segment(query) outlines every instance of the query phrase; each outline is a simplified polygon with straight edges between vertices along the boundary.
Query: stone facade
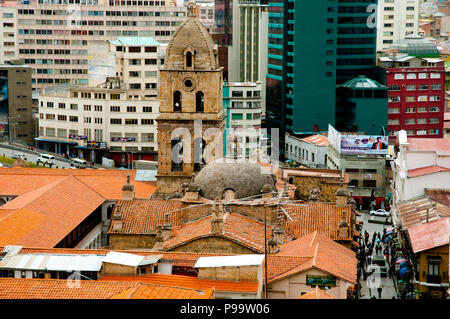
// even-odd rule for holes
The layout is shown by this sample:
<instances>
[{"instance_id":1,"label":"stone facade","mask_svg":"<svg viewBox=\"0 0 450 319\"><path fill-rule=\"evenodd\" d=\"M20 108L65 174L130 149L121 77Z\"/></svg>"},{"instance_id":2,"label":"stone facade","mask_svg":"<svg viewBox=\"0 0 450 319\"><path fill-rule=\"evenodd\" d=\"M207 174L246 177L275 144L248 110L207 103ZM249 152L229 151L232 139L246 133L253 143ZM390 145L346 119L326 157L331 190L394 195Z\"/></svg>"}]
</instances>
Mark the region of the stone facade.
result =
<instances>
[{"instance_id":1,"label":"stone facade","mask_svg":"<svg viewBox=\"0 0 450 319\"><path fill-rule=\"evenodd\" d=\"M200 170L203 163L194 154L200 154L201 148L194 146L201 141L208 150L209 143L214 142L214 151L209 152L215 159L223 157L223 138L225 119L222 107L222 84L223 80L222 69L218 64L217 50L211 37L205 28L196 18L193 9L189 7L188 19L178 28L167 47L165 60L166 64L160 71L160 115L158 119L158 164L157 185L159 194L166 194L181 193L183 183L190 179L193 173ZM172 155L173 141L181 141L183 146L182 157L183 162L177 167L173 165L175 159ZM194 165L195 161L200 165Z\"/></svg>"},{"instance_id":2,"label":"stone facade","mask_svg":"<svg viewBox=\"0 0 450 319\"><path fill-rule=\"evenodd\" d=\"M214 253L219 254L223 253L230 254L254 254L258 252L245 247L228 239L221 237L210 236L203 238L197 239L180 246L176 247L169 251L180 252L205 253Z\"/></svg>"},{"instance_id":3,"label":"stone facade","mask_svg":"<svg viewBox=\"0 0 450 319\"><path fill-rule=\"evenodd\" d=\"M109 248L112 250L118 250L141 249L150 249L154 246L156 234L145 234L141 235L137 234L109 234Z\"/></svg>"}]
</instances>

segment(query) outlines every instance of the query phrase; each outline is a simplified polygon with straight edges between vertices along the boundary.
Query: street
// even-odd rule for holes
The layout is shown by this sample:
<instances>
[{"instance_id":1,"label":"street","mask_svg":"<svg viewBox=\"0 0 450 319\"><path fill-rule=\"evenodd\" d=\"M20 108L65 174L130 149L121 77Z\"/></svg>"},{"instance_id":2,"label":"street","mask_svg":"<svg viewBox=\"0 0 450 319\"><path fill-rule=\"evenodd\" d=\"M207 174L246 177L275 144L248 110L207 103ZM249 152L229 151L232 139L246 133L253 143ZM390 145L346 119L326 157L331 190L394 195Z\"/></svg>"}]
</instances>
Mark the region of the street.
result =
<instances>
[{"instance_id":1,"label":"street","mask_svg":"<svg viewBox=\"0 0 450 319\"><path fill-rule=\"evenodd\" d=\"M19 150L14 150L7 148L6 149L4 144L8 145L6 144L8 143L0 143L0 154L1 156L5 156L11 158L11 155L12 156L17 153L21 153L25 154L26 160L28 162L36 163L37 161L38 155L36 155L32 152L29 151L25 149L18 151ZM58 168L69 168L71 167L69 163L56 159L55 158L53 167L51 168L56 168L54 167L58 166Z\"/></svg>"},{"instance_id":2,"label":"street","mask_svg":"<svg viewBox=\"0 0 450 319\"><path fill-rule=\"evenodd\" d=\"M396 287L393 280L387 275L386 277L382 277L377 274L373 274L368 276L365 281L362 275L360 279L361 288L360 299L371 299L372 295L379 299L377 288L381 285L382 289L381 299L391 299L394 297L398 300L398 295ZM383 234L383 229L391 227L390 225L385 225L386 217L371 216L368 211L360 211L361 216L357 217L364 222L363 227L361 233L364 237L365 230L369 233L371 239L374 232L379 232ZM376 254L374 252L372 256ZM388 264L388 261L385 262ZM367 271L367 264L366 269Z\"/></svg>"}]
</instances>

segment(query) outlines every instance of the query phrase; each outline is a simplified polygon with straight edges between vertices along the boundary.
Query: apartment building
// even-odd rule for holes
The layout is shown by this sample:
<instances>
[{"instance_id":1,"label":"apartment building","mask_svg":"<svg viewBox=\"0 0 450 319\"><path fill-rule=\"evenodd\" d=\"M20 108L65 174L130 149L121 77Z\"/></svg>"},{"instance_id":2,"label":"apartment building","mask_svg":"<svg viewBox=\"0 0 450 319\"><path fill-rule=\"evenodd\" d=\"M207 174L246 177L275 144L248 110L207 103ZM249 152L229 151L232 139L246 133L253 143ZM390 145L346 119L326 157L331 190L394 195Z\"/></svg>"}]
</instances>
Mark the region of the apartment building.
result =
<instances>
[{"instance_id":1,"label":"apartment building","mask_svg":"<svg viewBox=\"0 0 450 319\"><path fill-rule=\"evenodd\" d=\"M156 119L159 113L159 73L158 69L164 62L164 49L156 40L150 37L121 37L108 42L109 53L113 55L115 76L106 78L106 82L96 86L91 85L87 86L60 85L45 89L39 96L39 135L37 139L41 148L58 153L66 154L72 157L83 157L93 162L101 163L102 156L107 156L113 159L117 166L123 165L127 166L134 160L155 160L157 151L157 134Z\"/></svg>"},{"instance_id":2,"label":"apartment building","mask_svg":"<svg viewBox=\"0 0 450 319\"><path fill-rule=\"evenodd\" d=\"M12 64L0 65L0 139L12 142L19 140L32 143L34 136L34 124L32 114L32 99L31 76L31 67L22 64L23 61L17 60L13 60Z\"/></svg>"},{"instance_id":3,"label":"apartment building","mask_svg":"<svg viewBox=\"0 0 450 319\"><path fill-rule=\"evenodd\" d=\"M184 21L186 14L186 7L177 6L173 0L158 1L100 0L47 1L41 0L20 1L17 5L17 16L19 47L19 57L33 67L33 88L42 88L57 84L88 85L89 81L90 57L88 48L92 42L113 40L118 37L136 36L141 37L154 37L158 42L167 43L179 24Z\"/></svg>"},{"instance_id":4,"label":"apartment building","mask_svg":"<svg viewBox=\"0 0 450 319\"><path fill-rule=\"evenodd\" d=\"M388 103L388 121L389 141L395 141L400 130L405 130L408 136L417 137L432 137L439 138L443 137L443 132L445 100L445 74L444 61L436 58L420 58L406 54L399 54L395 55L389 55L378 58L380 67L384 68L386 73L386 84L389 90Z\"/></svg>"},{"instance_id":5,"label":"apartment building","mask_svg":"<svg viewBox=\"0 0 450 319\"><path fill-rule=\"evenodd\" d=\"M390 48L391 44L395 41L400 40L409 35L418 35L419 29L419 8L420 10L419 0L378 0L377 19L377 51Z\"/></svg>"},{"instance_id":6,"label":"apartment building","mask_svg":"<svg viewBox=\"0 0 450 319\"><path fill-rule=\"evenodd\" d=\"M3 2L0 1L0 64L4 64L8 62L17 58L18 54L18 45L17 16L17 11L15 7L16 2L9 2L11 1Z\"/></svg>"},{"instance_id":7,"label":"apartment building","mask_svg":"<svg viewBox=\"0 0 450 319\"><path fill-rule=\"evenodd\" d=\"M197 17L198 19L209 31L213 29L215 24L214 13L215 0L198 0L196 1L197 7Z\"/></svg>"}]
</instances>

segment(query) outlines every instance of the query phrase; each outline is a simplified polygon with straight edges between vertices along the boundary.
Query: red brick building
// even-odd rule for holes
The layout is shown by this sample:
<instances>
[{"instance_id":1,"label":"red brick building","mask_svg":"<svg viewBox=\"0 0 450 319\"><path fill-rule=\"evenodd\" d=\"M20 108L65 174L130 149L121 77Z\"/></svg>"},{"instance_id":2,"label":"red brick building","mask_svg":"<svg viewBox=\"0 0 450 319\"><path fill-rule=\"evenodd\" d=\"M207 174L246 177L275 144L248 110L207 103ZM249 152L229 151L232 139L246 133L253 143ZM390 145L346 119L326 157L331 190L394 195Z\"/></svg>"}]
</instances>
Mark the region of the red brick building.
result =
<instances>
[{"instance_id":1,"label":"red brick building","mask_svg":"<svg viewBox=\"0 0 450 319\"><path fill-rule=\"evenodd\" d=\"M379 66L385 68L386 72L386 85L389 89L388 104L388 129L390 137L390 142L396 139L395 134L400 130L406 130L408 136L419 137L428 137L443 138L443 132L445 101L445 72L444 61L436 58L421 58L410 56L406 54L398 54L378 58Z\"/></svg>"}]
</instances>

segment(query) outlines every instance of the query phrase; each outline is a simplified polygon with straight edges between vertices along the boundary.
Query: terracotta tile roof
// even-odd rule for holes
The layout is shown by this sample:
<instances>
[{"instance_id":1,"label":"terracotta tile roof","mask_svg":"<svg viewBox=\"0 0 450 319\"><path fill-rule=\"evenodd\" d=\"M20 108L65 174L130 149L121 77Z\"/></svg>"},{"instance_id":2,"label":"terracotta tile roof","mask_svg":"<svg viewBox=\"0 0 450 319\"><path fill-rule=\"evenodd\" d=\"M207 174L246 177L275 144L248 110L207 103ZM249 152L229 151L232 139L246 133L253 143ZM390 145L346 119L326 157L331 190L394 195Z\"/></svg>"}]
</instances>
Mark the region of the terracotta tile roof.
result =
<instances>
[{"instance_id":1,"label":"terracotta tile roof","mask_svg":"<svg viewBox=\"0 0 450 319\"><path fill-rule=\"evenodd\" d=\"M276 277L271 279L271 282L290 276L313 267L350 282L356 283L357 262L355 254L353 251L337 243L316 231L308 235L283 245L277 255L293 256L310 257L308 261Z\"/></svg>"},{"instance_id":2,"label":"terracotta tile roof","mask_svg":"<svg viewBox=\"0 0 450 319\"><path fill-rule=\"evenodd\" d=\"M109 298L125 290L138 285L134 282L105 282L82 280L78 282L81 288L77 288L75 281L70 283L66 280L46 279L0 278L0 299L102 299Z\"/></svg>"},{"instance_id":3,"label":"terracotta tile roof","mask_svg":"<svg viewBox=\"0 0 450 319\"><path fill-rule=\"evenodd\" d=\"M351 225L350 207L337 207L334 203L322 202L309 202L302 204L287 204L282 206L293 220L292 222L286 217L283 223L283 227L287 233L296 238L301 237L316 231L334 240L338 240L338 227L343 215L343 211L346 211L346 219L348 224ZM349 233L349 236L341 240L351 241L352 237Z\"/></svg>"},{"instance_id":4,"label":"terracotta tile roof","mask_svg":"<svg viewBox=\"0 0 450 319\"><path fill-rule=\"evenodd\" d=\"M74 176L107 199L112 200L116 200L122 198L122 188L126 181L127 175L130 175L130 182L134 185L136 198L149 198L157 189L155 182L147 182L135 181L136 170L117 170L113 169L97 170L48 169L46 168L0 168L0 179L5 182L0 184L0 194L13 196L22 194L44 186L50 183L63 179L68 176Z\"/></svg>"},{"instance_id":5,"label":"terracotta tile roof","mask_svg":"<svg viewBox=\"0 0 450 319\"><path fill-rule=\"evenodd\" d=\"M302 141L315 144L319 146L328 146L328 138L327 136L319 135L313 135L301 139Z\"/></svg>"},{"instance_id":6,"label":"terracotta tile roof","mask_svg":"<svg viewBox=\"0 0 450 319\"><path fill-rule=\"evenodd\" d=\"M164 225L164 214L169 212L169 220L173 227L181 225L182 219L182 212L180 209L183 205L180 200L145 199L135 199L133 200L119 200L116 204L112 216L117 213L118 206L120 203L120 214L122 217L123 226L121 231L115 231L113 232L111 227L108 233L127 234L152 234L156 233L158 225Z\"/></svg>"},{"instance_id":7,"label":"terracotta tile roof","mask_svg":"<svg viewBox=\"0 0 450 319\"><path fill-rule=\"evenodd\" d=\"M397 214L399 218L403 228L406 229L412 226L420 224L425 223L427 218L427 208L428 210L428 221L432 221L440 218L450 216L450 206L441 204L441 203L433 201L432 199L426 196L423 196L418 198L407 201L400 202L397 206Z\"/></svg>"},{"instance_id":8,"label":"terracotta tile roof","mask_svg":"<svg viewBox=\"0 0 450 319\"><path fill-rule=\"evenodd\" d=\"M66 280L46 279L0 278L0 299L106 299L111 298L154 299L177 299L181 298L190 299L209 299L212 295L211 290L201 291L190 289L184 289L147 284L143 284L138 282L119 282L93 281L83 280L76 282L70 282Z\"/></svg>"},{"instance_id":9,"label":"terracotta tile roof","mask_svg":"<svg viewBox=\"0 0 450 319\"><path fill-rule=\"evenodd\" d=\"M427 151L437 151L444 154L450 154L450 139L446 138L408 138L407 141L409 143L408 150Z\"/></svg>"},{"instance_id":10,"label":"terracotta tile roof","mask_svg":"<svg viewBox=\"0 0 450 319\"><path fill-rule=\"evenodd\" d=\"M165 241L164 244L165 249L174 249L174 248L192 241L196 239L213 236L219 236L228 239L259 253L264 252L264 223L255 219L236 213L226 213L223 215L224 219L224 232L220 235L211 235L211 215L183 225L172 230L172 237ZM266 233L268 239L271 232L271 226L266 225Z\"/></svg>"},{"instance_id":11,"label":"terracotta tile roof","mask_svg":"<svg viewBox=\"0 0 450 319\"><path fill-rule=\"evenodd\" d=\"M303 295L298 298L299 299L337 299L337 298L327 293L321 289L316 286L316 288L309 291Z\"/></svg>"},{"instance_id":12,"label":"terracotta tile roof","mask_svg":"<svg viewBox=\"0 0 450 319\"><path fill-rule=\"evenodd\" d=\"M450 168L443 167L439 166L430 166L428 167L418 168L416 169L408 170L408 177L414 177L426 175L441 172L449 172L450 170Z\"/></svg>"},{"instance_id":13,"label":"terracotta tile roof","mask_svg":"<svg viewBox=\"0 0 450 319\"><path fill-rule=\"evenodd\" d=\"M408 231L412 248L415 253L437 247L449 244L450 228L450 217L446 217L427 223L410 227Z\"/></svg>"},{"instance_id":14,"label":"terracotta tile roof","mask_svg":"<svg viewBox=\"0 0 450 319\"><path fill-rule=\"evenodd\" d=\"M166 286L173 287L188 288L200 290L215 288L215 291L228 292L241 292L256 293L258 290L258 282L254 281L238 281L240 282L232 281L216 280L200 279L195 277L179 275L157 274L148 274L150 275L132 276L120 276L108 275L98 279L101 281L138 281L144 283L156 284Z\"/></svg>"},{"instance_id":15,"label":"terracotta tile roof","mask_svg":"<svg viewBox=\"0 0 450 319\"><path fill-rule=\"evenodd\" d=\"M45 186L18 197L0 207L0 245L15 245L47 247L53 247L56 245L77 226L103 203L105 199L74 177L68 176L61 180Z\"/></svg>"},{"instance_id":16,"label":"terracotta tile roof","mask_svg":"<svg viewBox=\"0 0 450 319\"><path fill-rule=\"evenodd\" d=\"M132 287L118 294L111 297L111 299L214 299L215 293L213 288L207 289L203 291L195 290L196 289L178 288L154 285L146 283L137 283L135 287Z\"/></svg>"},{"instance_id":17,"label":"terracotta tile roof","mask_svg":"<svg viewBox=\"0 0 450 319\"><path fill-rule=\"evenodd\" d=\"M450 206L450 189L429 189L425 188L425 194L433 200L447 206Z\"/></svg>"}]
</instances>

